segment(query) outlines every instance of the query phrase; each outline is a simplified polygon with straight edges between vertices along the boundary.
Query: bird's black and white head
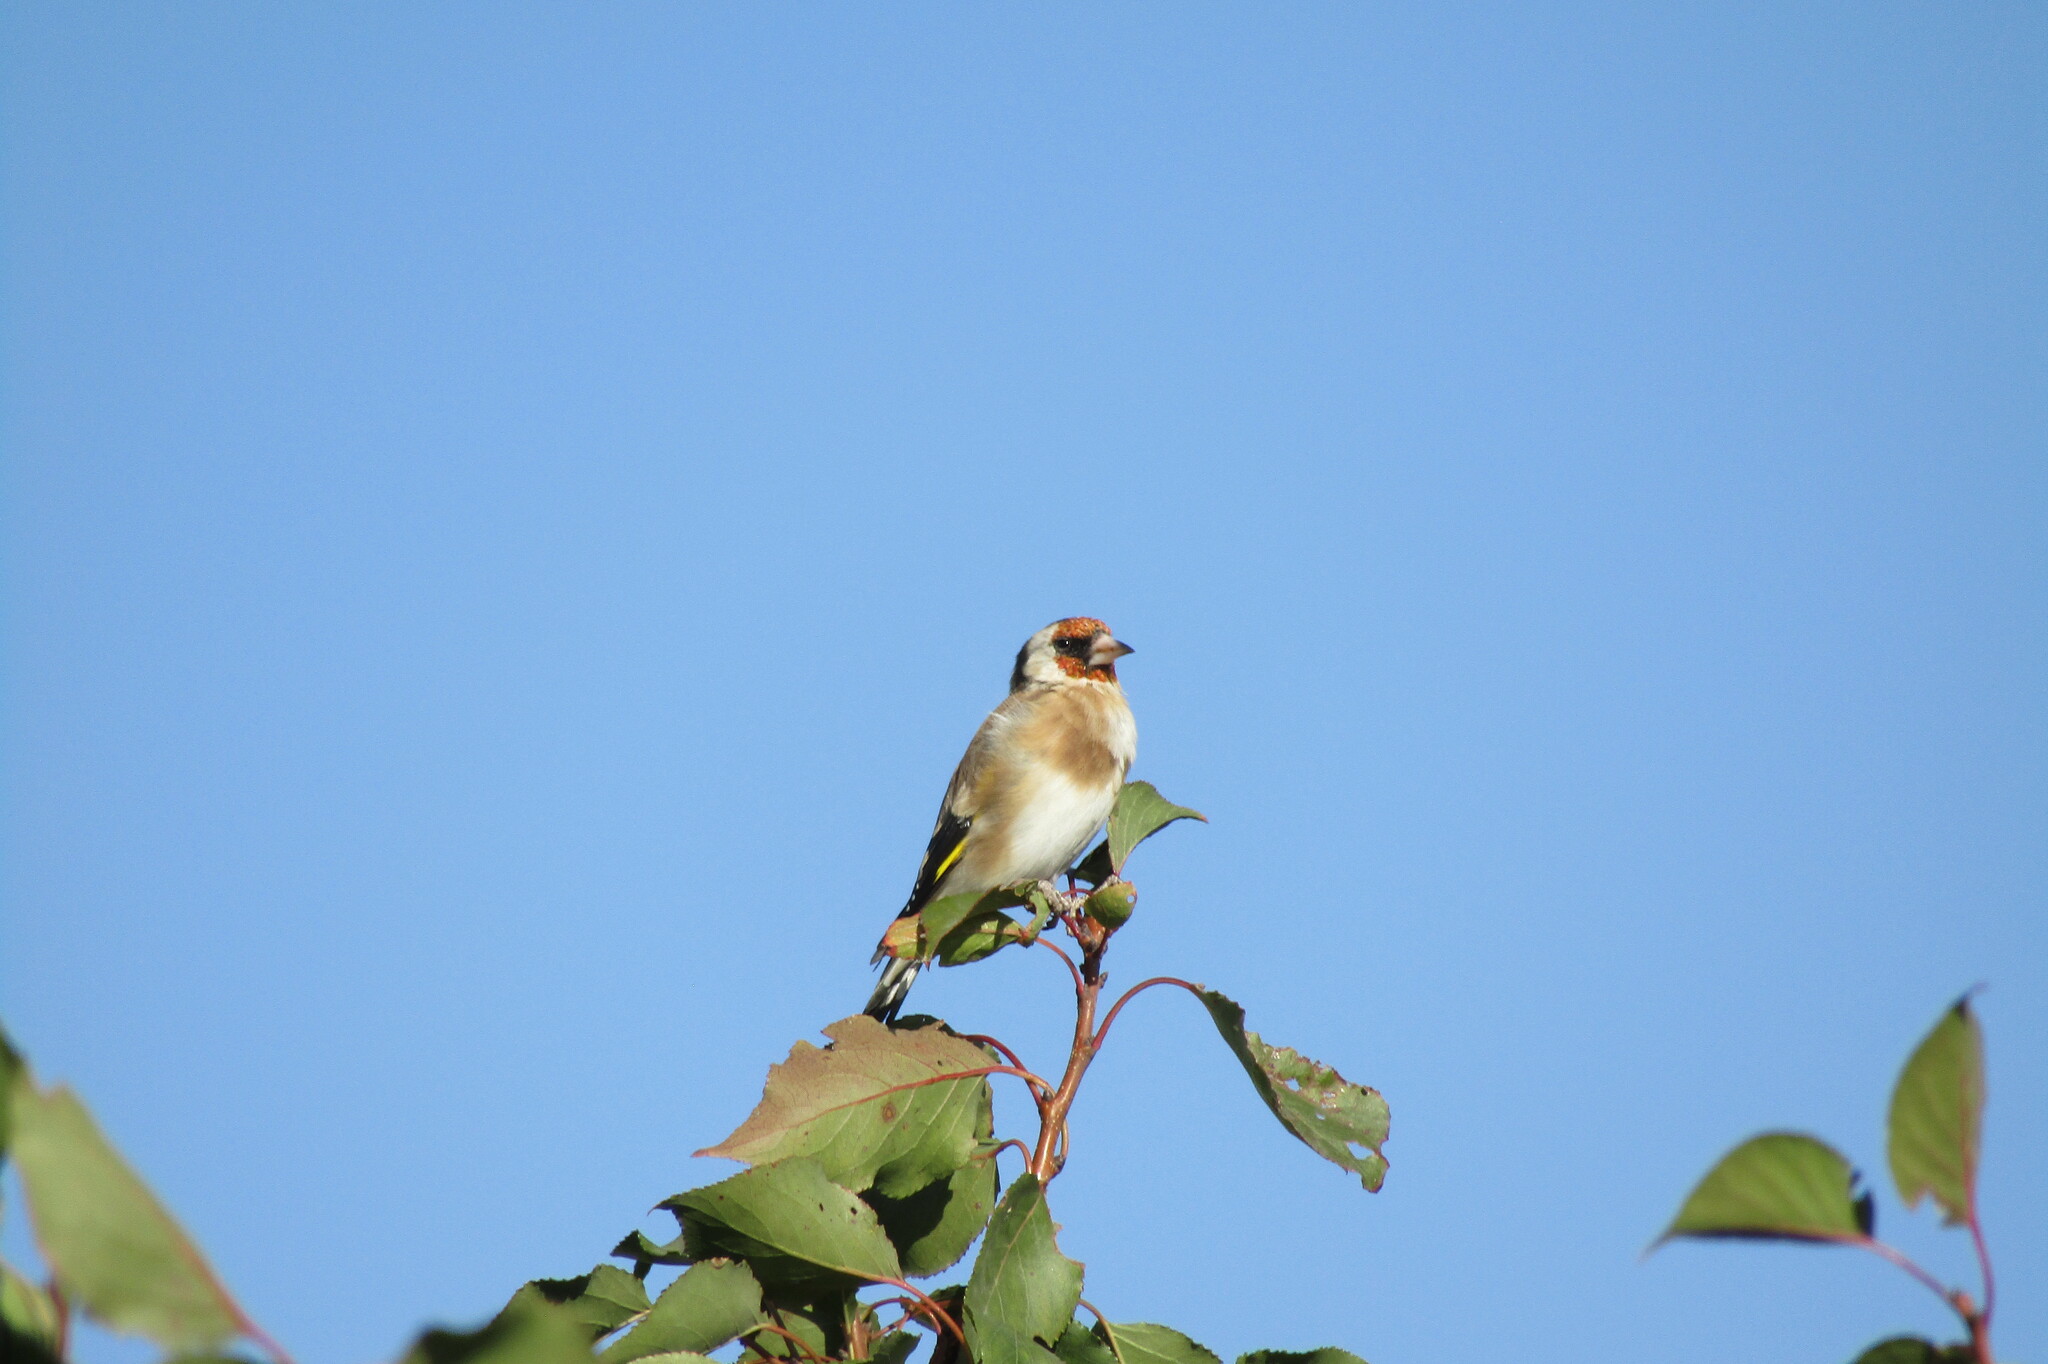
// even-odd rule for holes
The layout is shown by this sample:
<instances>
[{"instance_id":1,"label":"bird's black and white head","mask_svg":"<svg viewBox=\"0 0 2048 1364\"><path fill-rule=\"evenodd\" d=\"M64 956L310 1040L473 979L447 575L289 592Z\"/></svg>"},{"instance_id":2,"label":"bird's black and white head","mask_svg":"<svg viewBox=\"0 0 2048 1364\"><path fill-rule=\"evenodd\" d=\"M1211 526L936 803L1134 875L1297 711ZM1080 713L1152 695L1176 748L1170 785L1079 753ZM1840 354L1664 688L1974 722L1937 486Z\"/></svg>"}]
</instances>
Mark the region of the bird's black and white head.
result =
<instances>
[{"instance_id":1,"label":"bird's black and white head","mask_svg":"<svg viewBox=\"0 0 2048 1364\"><path fill-rule=\"evenodd\" d=\"M1115 661L1135 650L1115 638L1102 620L1080 617L1059 620L1035 633L1019 651L1011 679L1012 692L1032 685L1057 685L1077 679L1116 685Z\"/></svg>"}]
</instances>

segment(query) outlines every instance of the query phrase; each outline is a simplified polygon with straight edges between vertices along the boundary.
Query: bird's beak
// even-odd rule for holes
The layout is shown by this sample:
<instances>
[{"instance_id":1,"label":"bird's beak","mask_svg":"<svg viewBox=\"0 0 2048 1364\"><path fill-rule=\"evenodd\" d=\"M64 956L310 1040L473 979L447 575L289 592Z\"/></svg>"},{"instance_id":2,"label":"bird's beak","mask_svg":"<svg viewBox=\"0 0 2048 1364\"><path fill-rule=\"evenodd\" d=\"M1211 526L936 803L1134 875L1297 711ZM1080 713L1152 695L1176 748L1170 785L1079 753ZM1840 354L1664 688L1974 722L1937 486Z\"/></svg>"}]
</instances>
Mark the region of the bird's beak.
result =
<instances>
[{"instance_id":1,"label":"bird's beak","mask_svg":"<svg viewBox=\"0 0 2048 1364\"><path fill-rule=\"evenodd\" d=\"M1089 668L1099 668L1108 666L1120 657L1133 653L1135 649L1107 634L1096 637L1089 654L1088 663Z\"/></svg>"}]
</instances>

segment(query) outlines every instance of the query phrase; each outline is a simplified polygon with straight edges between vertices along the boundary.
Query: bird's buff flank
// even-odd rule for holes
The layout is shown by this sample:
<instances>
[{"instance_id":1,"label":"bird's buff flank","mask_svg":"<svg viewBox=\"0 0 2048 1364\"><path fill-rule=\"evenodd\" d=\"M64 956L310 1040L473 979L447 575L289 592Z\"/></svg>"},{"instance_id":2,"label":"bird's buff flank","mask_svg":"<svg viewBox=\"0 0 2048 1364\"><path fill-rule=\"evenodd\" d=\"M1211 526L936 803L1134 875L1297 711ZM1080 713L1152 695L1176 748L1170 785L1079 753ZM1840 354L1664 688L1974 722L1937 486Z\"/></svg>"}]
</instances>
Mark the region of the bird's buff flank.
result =
<instances>
[{"instance_id":1,"label":"bird's buff flank","mask_svg":"<svg viewBox=\"0 0 2048 1364\"><path fill-rule=\"evenodd\" d=\"M1034 634L1017 654L1007 698L983 721L951 779L911 895L872 960L887 963L864 1012L886 1022L894 1018L923 962L898 955L904 921L941 896L989 890L1023 881L1047 881L1070 868L1105 821L1136 755L1136 727L1116 674L1116 660L1132 652L1099 619L1076 617L1055 622Z\"/></svg>"}]
</instances>

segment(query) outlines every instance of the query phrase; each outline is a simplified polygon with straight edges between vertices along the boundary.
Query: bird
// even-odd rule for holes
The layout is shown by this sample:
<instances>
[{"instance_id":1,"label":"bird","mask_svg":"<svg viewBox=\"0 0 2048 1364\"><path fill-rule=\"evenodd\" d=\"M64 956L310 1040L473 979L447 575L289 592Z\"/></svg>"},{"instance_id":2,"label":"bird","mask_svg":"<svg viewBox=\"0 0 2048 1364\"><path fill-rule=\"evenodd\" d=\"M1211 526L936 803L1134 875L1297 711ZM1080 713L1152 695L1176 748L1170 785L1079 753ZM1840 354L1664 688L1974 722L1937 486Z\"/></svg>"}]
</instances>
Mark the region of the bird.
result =
<instances>
[{"instance_id":1,"label":"bird","mask_svg":"<svg viewBox=\"0 0 2048 1364\"><path fill-rule=\"evenodd\" d=\"M1136 755L1137 726L1116 674L1116 661L1134 651L1097 618L1070 616L1035 632L1017 653L1007 697L983 720L951 778L909 899L896 918L911 917L942 896L985 891L1025 881L1045 881L1069 869L1107 819ZM891 955L886 935L870 963L886 963L864 1013L885 1023L893 1021L924 961Z\"/></svg>"}]
</instances>

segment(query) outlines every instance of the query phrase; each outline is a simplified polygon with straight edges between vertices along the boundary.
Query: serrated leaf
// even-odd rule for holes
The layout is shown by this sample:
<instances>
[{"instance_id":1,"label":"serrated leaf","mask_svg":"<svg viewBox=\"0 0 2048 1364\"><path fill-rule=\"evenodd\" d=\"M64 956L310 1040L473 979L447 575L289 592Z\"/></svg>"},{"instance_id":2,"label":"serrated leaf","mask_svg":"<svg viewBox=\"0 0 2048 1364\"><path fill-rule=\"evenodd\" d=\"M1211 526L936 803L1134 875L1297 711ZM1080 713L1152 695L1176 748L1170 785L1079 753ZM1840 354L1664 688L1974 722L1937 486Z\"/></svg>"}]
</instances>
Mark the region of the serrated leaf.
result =
<instances>
[{"instance_id":1,"label":"serrated leaf","mask_svg":"<svg viewBox=\"0 0 2048 1364\"><path fill-rule=\"evenodd\" d=\"M1012 1184L992 1216L963 1299L971 1322L969 1343L978 1362L985 1356L973 1332L978 1329L991 1349L1015 1352L1021 1348L1009 1335L1042 1343L1057 1340L1071 1319L1082 1288L1083 1267L1061 1254L1039 1180L1027 1172Z\"/></svg>"},{"instance_id":2,"label":"serrated leaf","mask_svg":"<svg viewBox=\"0 0 2048 1364\"><path fill-rule=\"evenodd\" d=\"M872 1210L851 1191L831 1181L815 1159L799 1156L752 1168L717 1184L679 1194L661 1204L682 1221L685 1253L695 1260L719 1257L744 1259L764 1283L806 1281L835 1275L876 1282L902 1278L900 1265Z\"/></svg>"},{"instance_id":3,"label":"serrated leaf","mask_svg":"<svg viewBox=\"0 0 2048 1364\"><path fill-rule=\"evenodd\" d=\"M917 1347L918 1337L911 1332L898 1330L891 1333L871 1346L868 1358L871 1364L903 1364Z\"/></svg>"},{"instance_id":4,"label":"serrated leaf","mask_svg":"<svg viewBox=\"0 0 2048 1364\"><path fill-rule=\"evenodd\" d=\"M830 1180L856 1192L873 1187L889 1198L902 1198L956 1170L973 1155L991 1101L986 1077L943 1079L997 1064L985 1051L937 1026L893 1029L865 1015L855 1015L824 1028L833 1043L824 1049L798 1041L786 1061L770 1069L762 1100L744 1123L721 1143L696 1153L760 1164L799 1155L816 1158Z\"/></svg>"},{"instance_id":5,"label":"serrated leaf","mask_svg":"<svg viewBox=\"0 0 2048 1364\"><path fill-rule=\"evenodd\" d=\"M1117 1364L1116 1356L1110 1346L1093 1331L1076 1321L1070 1321L1052 1348L1063 1364Z\"/></svg>"},{"instance_id":6,"label":"serrated leaf","mask_svg":"<svg viewBox=\"0 0 2048 1364\"><path fill-rule=\"evenodd\" d=\"M1244 1028L1244 1010L1220 992L1204 989L1199 994L1218 1030L1244 1068L1260 1097L1286 1128L1322 1157L1358 1175L1365 1190L1376 1193L1382 1186L1388 1164L1381 1150L1390 1133L1389 1105L1377 1090L1345 1080L1335 1069L1288 1048L1272 1046Z\"/></svg>"},{"instance_id":7,"label":"serrated leaf","mask_svg":"<svg viewBox=\"0 0 2048 1364\"><path fill-rule=\"evenodd\" d=\"M587 1328L591 1341L613 1330L650 1306L643 1282L613 1265L599 1265L587 1274L567 1279L538 1279L521 1286L507 1306L524 1302L548 1305Z\"/></svg>"},{"instance_id":8,"label":"serrated leaf","mask_svg":"<svg viewBox=\"0 0 2048 1364\"><path fill-rule=\"evenodd\" d=\"M986 1225L999 1193L997 1170L993 1158L966 1163L944 1181L936 1181L904 1199L889 1199L871 1191L865 1199L874 1207L884 1231L896 1247L906 1276L916 1278L937 1274L959 1262Z\"/></svg>"},{"instance_id":9,"label":"serrated leaf","mask_svg":"<svg viewBox=\"0 0 2048 1364\"><path fill-rule=\"evenodd\" d=\"M1690 1193L1675 1218L1653 1246L1677 1237L1714 1237L1851 1242L1868 1236L1871 1224L1868 1199L1855 1193L1856 1171L1839 1152L1809 1135L1794 1133L1766 1133L1743 1142L1721 1159Z\"/></svg>"},{"instance_id":10,"label":"serrated leaf","mask_svg":"<svg viewBox=\"0 0 2048 1364\"><path fill-rule=\"evenodd\" d=\"M1220 1356L1178 1331L1160 1324L1139 1322L1135 1323L1098 1323L1094 1333L1113 1349L1121 1364L1221 1364Z\"/></svg>"},{"instance_id":11,"label":"serrated leaf","mask_svg":"<svg viewBox=\"0 0 2048 1364\"><path fill-rule=\"evenodd\" d=\"M41 1093L23 1072L13 1085L14 1158L25 1189L38 1245L69 1302L112 1329L144 1336L174 1351L214 1349L242 1332L245 1319L200 1252L146 1185L107 1140L80 1101L65 1087Z\"/></svg>"},{"instance_id":12,"label":"serrated leaf","mask_svg":"<svg viewBox=\"0 0 2048 1364\"><path fill-rule=\"evenodd\" d=\"M1195 810L1168 802L1149 782L1127 782L1120 790L1107 823L1108 860L1112 871L1120 876L1131 853L1140 843L1171 823L1185 819L1207 822L1206 816Z\"/></svg>"},{"instance_id":13,"label":"serrated leaf","mask_svg":"<svg viewBox=\"0 0 2048 1364\"><path fill-rule=\"evenodd\" d=\"M621 1364L673 1352L701 1354L714 1350L753 1328L764 1319L761 1285L746 1265L714 1258L695 1265L671 1283L653 1303L645 1319L600 1353L603 1364Z\"/></svg>"},{"instance_id":14,"label":"serrated leaf","mask_svg":"<svg viewBox=\"0 0 2048 1364\"><path fill-rule=\"evenodd\" d=\"M1335 1347L1324 1347L1305 1351L1263 1350L1248 1352L1240 1356L1236 1364L1367 1364L1359 1356Z\"/></svg>"},{"instance_id":15,"label":"serrated leaf","mask_svg":"<svg viewBox=\"0 0 2048 1364\"><path fill-rule=\"evenodd\" d=\"M1859 1355L1853 1364L1971 1364L1975 1355L1968 1345L1960 1344L1943 1347L1921 1337L1909 1336L1896 1336L1877 1342Z\"/></svg>"},{"instance_id":16,"label":"serrated leaf","mask_svg":"<svg viewBox=\"0 0 2048 1364\"><path fill-rule=\"evenodd\" d=\"M1917 1047L1902 1070L1891 1098L1888 1125L1888 1161L1903 1203L1910 1209L1931 1195L1950 1226L1968 1223L1974 1211L1976 1174L1986 1088L1982 1033L1966 995L1949 1008Z\"/></svg>"},{"instance_id":17,"label":"serrated leaf","mask_svg":"<svg viewBox=\"0 0 2048 1364\"><path fill-rule=\"evenodd\" d=\"M850 1289L829 1290L801 1295L771 1293L765 1305L767 1321L801 1341L801 1345L771 1331L758 1331L748 1338L748 1356L778 1359L806 1360L813 1356L842 1359L847 1354L849 1318L857 1317L871 1326L879 1324L870 1307L854 1298Z\"/></svg>"},{"instance_id":18,"label":"serrated leaf","mask_svg":"<svg viewBox=\"0 0 2048 1364\"><path fill-rule=\"evenodd\" d=\"M590 1364L592 1357L583 1326L544 1304L528 1300L514 1303L479 1330L464 1333L435 1328L422 1334L400 1364Z\"/></svg>"},{"instance_id":19,"label":"serrated leaf","mask_svg":"<svg viewBox=\"0 0 2048 1364\"><path fill-rule=\"evenodd\" d=\"M692 1263L681 1236L667 1243L658 1243L637 1229L626 1235L610 1253L614 1257L629 1259L635 1262L635 1276L643 1276L651 1265L686 1265Z\"/></svg>"}]
</instances>

